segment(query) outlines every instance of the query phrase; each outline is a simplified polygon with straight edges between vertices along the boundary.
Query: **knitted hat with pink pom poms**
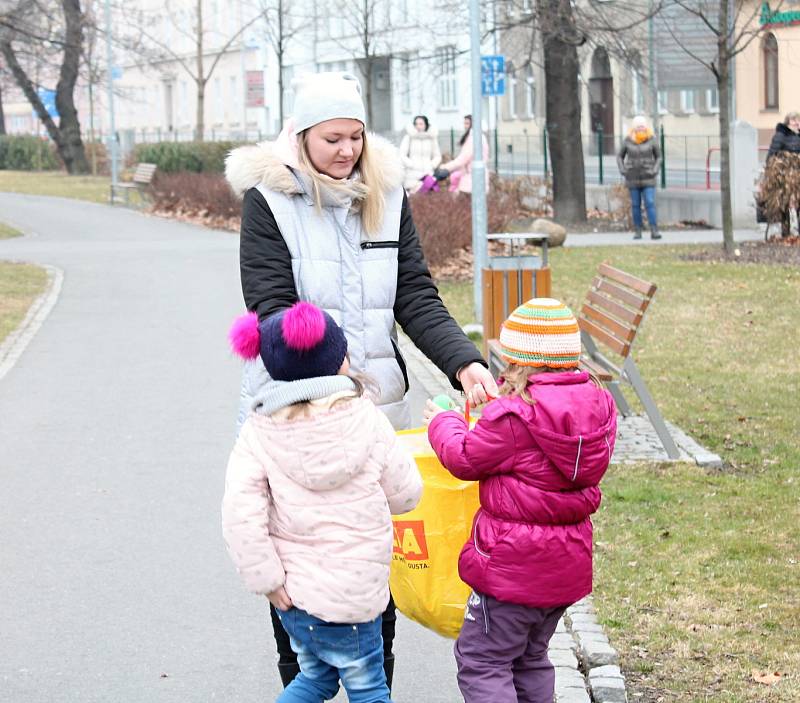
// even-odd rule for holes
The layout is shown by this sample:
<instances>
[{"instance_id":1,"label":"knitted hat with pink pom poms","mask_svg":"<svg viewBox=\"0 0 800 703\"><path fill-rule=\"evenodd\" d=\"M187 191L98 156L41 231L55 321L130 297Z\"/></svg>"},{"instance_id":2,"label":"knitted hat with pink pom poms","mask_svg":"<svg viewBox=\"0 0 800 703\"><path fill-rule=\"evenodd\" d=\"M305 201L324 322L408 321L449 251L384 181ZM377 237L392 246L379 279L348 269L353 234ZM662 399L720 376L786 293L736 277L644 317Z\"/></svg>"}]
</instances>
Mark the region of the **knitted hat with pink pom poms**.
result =
<instances>
[{"instance_id":1,"label":"knitted hat with pink pom poms","mask_svg":"<svg viewBox=\"0 0 800 703\"><path fill-rule=\"evenodd\" d=\"M329 314L309 303L302 301L285 310L270 316L259 323L257 315L251 312L241 316L234 321L228 335L232 350L243 359L254 359L260 354L265 367L272 378L276 380L290 381L315 377L336 375L341 367L347 352L347 343L344 333Z\"/></svg>"}]
</instances>

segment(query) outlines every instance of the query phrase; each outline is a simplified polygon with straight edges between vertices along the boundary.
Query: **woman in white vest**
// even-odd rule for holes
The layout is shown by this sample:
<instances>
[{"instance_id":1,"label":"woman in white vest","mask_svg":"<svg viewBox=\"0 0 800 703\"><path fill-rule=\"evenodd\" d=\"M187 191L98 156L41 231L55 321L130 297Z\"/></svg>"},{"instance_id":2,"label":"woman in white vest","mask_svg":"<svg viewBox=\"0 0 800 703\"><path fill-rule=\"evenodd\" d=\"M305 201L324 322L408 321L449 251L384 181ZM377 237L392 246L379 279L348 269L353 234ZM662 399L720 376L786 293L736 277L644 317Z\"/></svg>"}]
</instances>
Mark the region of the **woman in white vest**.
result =
<instances>
[{"instance_id":1,"label":"woman in white vest","mask_svg":"<svg viewBox=\"0 0 800 703\"><path fill-rule=\"evenodd\" d=\"M413 126L407 127L399 148L402 161L405 168L404 186L408 192L413 194L420 189L424 177L433 175L434 170L441 163L442 157L438 141L438 131L430 125L428 118L424 115L417 115L413 121Z\"/></svg>"},{"instance_id":2,"label":"woman in white vest","mask_svg":"<svg viewBox=\"0 0 800 703\"><path fill-rule=\"evenodd\" d=\"M348 73L319 73L294 80L295 99L293 114L276 141L235 149L226 161L226 177L236 193L244 196L239 257L245 305L262 319L303 299L325 309L343 329L347 338L351 368L370 376L380 385L379 405L397 429L411 426L407 401L408 377L398 348L395 322L447 376L455 388L465 390L472 404L484 402L497 388L480 354L446 310L428 271L403 187L403 166L397 149L378 136L365 133L366 117L358 80ZM299 670L287 636L273 611L273 626L279 654L279 671L286 686ZM268 376L259 360L245 370L240 423L250 410L252 400ZM384 615L383 637L387 680L391 687L395 609L391 599Z\"/></svg>"}]
</instances>

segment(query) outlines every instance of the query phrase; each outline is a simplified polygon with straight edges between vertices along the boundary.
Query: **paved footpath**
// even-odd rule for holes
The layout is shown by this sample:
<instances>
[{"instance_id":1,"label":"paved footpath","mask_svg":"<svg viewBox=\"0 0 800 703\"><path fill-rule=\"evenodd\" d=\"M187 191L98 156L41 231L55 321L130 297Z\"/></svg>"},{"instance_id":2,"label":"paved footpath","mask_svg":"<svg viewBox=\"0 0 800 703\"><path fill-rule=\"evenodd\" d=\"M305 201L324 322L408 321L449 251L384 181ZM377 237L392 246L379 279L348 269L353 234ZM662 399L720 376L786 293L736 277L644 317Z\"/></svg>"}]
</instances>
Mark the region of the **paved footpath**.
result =
<instances>
[{"instance_id":1,"label":"paved footpath","mask_svg":"<svg viewBox=\"0 0 800 703\"><path fill-rule=\"evenodd\" d=\"M224 550L218 519L225 464L234 438L240 367L227 349L226 330L241 308L237 236L100 205L60 199L0 193L0 218L31 236L0 241L0 258L46 263L63 271L62 291L44 323L0 383L0 535L0 700L4 703L186 703L272 701L280 691L265 602L244 591ZM458 702L452 643L404 619L397 629L396 703ZM425 392L417 392L415 402L420 408Z\"/></svg>"},{"instance_id":2,"label":"paved footpath","mask_svg":"<svg viewBox=\"0 0 800 703\"><path fill-rule=\"evenodd\" d=\"M54 294L31 317L30 333L46 315L41 328L0 349L0 525L4 540L0 560L0 702L38 703L262 701L274 699L279 690L264 602L243 591L223 549L218 521L225 462L233 440L240 367L226 347L226 328L242 308L238 276L237 239L234 235L79 201L0 193L1 219L29 236L0 241L0 257L49 265ZM396 645L398 657L394 694L396 703L459 701L450 642L401 617ZM604 660L604 645L591 616L591 603L580 604L554 643L562 703L589 701L575 657L579 642L597 642L595 665ZM412 364L412 406L417 417L432 387L424 378L431 369ZM618 670L597 668L597 681L619 698ZM610 243L595 235L574 235L568 244L624 243L617 234Z\"/></svg>"}]
</instances>

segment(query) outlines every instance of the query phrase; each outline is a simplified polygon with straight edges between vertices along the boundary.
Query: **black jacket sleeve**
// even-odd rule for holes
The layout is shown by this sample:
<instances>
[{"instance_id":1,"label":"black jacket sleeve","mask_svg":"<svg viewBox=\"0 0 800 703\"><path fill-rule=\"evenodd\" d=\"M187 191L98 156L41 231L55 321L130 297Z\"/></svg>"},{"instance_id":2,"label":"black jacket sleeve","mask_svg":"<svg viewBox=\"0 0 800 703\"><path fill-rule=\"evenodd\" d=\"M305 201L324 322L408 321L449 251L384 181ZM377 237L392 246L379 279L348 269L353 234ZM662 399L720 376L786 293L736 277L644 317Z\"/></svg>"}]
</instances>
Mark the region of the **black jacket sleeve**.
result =
<instances>
[{"instance_id":1,"label":"black jacket sleeve","mask_svg":"<svg viewBox=\"0 0 800 703\"><path fill-rule=\"evenodd\" d=\"M767 156L768 159L786 148L784 132L779 128L783 125L779 125L772 137Z\"/></svg>"},{"instance_id":2,"label":"black jacket sleeve","mask_svg":"<svg viewBox=\"0 0 800 703\"><path fill-rule=\"evenodd\" d=\"M290 253L267 202L257 189L252 188L244 195L240 239L240 268L242 288L246 308L257 313L260 320L274 313L289 307L299 300L293 275Z\"/></svg>"},{"instance_id":3,"label":"black jacket sleeve","mask_svg":"<svg viewBox=\"0 0 800 703\"><path fill-rule=\"evenodd\" d=\"M395 319L414 343L449 379L454 388L462 390L455 374L465 365L475 362L488 366L475 346L450 315L440 298L424 258L419 239L412 217L408 199L404 194L399 237L397 293L394 308Z\"/></svg>"}]
</instances>

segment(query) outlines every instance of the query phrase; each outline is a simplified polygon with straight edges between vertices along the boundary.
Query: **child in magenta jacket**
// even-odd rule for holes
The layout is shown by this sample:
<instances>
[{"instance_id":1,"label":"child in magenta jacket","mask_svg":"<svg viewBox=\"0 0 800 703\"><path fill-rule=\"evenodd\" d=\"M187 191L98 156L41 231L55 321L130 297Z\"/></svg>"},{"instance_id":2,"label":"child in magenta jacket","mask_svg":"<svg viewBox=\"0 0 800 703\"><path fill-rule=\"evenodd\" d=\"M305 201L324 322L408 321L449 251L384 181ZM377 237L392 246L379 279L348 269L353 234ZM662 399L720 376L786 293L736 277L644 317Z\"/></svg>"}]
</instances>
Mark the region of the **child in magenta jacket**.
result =
<instances>
[{"instance_id":1,"label":"child in magenta jacket","mask_svg":"<svg viewBox=\"0 0 800 703\"><path fill-rule=\"evenodd\" d=\"M466 703L504 702L552 703L555 675L547 654L548 643L565 608L592 591L592 525L589 516L599 508L601 494L598 485L610 462L616 436L616 409L612 396L578 367L581 349L579 328L571 310L555 299L533 299L516 309L501 327L500 342L508 366L501 377L500 397L489 403L472 431L458 412L442 410L429 401L425 411L431 445L444 466L458 479L480 481L480 507L474 518L472 532L459 557L459 575L473 589L454 651L458 665L458 683Z\"/></svg>"}]
</instances>

